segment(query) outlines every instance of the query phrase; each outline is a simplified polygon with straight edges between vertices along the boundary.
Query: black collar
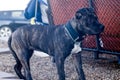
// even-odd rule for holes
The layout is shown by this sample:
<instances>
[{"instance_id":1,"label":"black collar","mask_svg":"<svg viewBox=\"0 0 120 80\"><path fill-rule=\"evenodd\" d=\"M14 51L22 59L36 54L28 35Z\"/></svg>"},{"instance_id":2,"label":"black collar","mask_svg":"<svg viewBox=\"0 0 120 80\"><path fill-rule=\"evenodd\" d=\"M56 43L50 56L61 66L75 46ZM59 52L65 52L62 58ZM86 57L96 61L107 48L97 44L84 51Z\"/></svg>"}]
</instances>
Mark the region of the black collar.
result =
<instances>
[{"instance_id":1,"label":"black collar","mask_svg":"<svg viewBox=\"0 0 120 80\"><path fill-rule=\"evenodd\" d=\"M82 40L83 38L83 34L79 34L76 30L74 30L69 21L65 26L65 30L66 30L68 34L74 42L77 42Z\"/></svg>"}]
</instances>

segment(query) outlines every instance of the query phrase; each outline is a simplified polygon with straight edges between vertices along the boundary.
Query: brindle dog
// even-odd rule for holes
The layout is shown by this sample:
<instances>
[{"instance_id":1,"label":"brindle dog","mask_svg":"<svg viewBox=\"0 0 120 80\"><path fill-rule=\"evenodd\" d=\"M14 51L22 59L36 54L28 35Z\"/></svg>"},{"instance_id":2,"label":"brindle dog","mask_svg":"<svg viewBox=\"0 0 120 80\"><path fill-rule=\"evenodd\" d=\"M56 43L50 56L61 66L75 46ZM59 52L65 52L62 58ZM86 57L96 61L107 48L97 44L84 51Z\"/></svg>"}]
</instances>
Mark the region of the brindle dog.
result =
<instances>
[{"instance_id":1,"label":"brindle dog","mask_svg":"<svg viewBox=\"0 0 120 80\"><path fill-rule=\"evenodd\" d=\"M93 9L89 8L83 8L81 9L80 9L76 12L74 17L69 21L66 24L57 26L50 26L34 25L30 25L24 26L18 29L13 33L9 39L8 44L11 51L16 61L16 65L14 67L15 70L20 79L29 80L33 80L31 76L30 68L30 64L29 61L33 54L33 51L36 50L42 51L48 54L53 57L55 64L56 62L57 71L58 69L59 80L65 80L64 62L67 56L68 57L71 53L78 53L80 52L79 41L80 43L84 38L84 36L89 35L99 34L104 31L104 27L103 25L99 23L98 18L95 13ZM84 73L82 69L81 58L76 58L77 62L78 60L76 69L77 68L79 79L82 78L82 80L86 80L85 79ZM22 67L24 70L24 76L21 71ZM72 49L77 46L78 47L79 47L78 49ZM79 54L78 56L75 57L79 57Z\"/></svg>"}]
</instances>

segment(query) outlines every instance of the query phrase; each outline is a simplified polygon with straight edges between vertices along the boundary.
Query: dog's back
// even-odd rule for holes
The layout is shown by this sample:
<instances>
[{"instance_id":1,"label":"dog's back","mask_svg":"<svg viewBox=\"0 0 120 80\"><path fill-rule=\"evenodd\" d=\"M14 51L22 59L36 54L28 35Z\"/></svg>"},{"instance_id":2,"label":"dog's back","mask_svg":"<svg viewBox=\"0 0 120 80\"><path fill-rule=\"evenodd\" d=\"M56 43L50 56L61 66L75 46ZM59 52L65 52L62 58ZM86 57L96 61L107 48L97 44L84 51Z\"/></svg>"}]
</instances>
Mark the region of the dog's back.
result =
<instances>
[{"instance_id":1,"label":"dog's back","mask_svg":"<svg viewBox=\"0 0 120 80\"><path fill-rule=\"evenodd\" d=\"M64 43L61 43L63 42L59 43L58 39L59 40L63 41L63 39L65 44L66 43L65 40L66 40L68 35L65 35L65 28L64 30L63 26L60 25L55 27L56 26L49 26L33 25L27 25L22 27L21 27L16 30L11 36L10 40L12 40L9 44L11 43L13 45L11 46L15 48L13 49L21 48L19 49L26 48L34 50L39 50L47 53L52 55L53 52L56 47L61 45L62 44ZM67 42L69 39L68 37L68 39ZM17 48L14 47L16 46ZM54 46L55 45L57 46Z\"/></svg>"}]
</instances>

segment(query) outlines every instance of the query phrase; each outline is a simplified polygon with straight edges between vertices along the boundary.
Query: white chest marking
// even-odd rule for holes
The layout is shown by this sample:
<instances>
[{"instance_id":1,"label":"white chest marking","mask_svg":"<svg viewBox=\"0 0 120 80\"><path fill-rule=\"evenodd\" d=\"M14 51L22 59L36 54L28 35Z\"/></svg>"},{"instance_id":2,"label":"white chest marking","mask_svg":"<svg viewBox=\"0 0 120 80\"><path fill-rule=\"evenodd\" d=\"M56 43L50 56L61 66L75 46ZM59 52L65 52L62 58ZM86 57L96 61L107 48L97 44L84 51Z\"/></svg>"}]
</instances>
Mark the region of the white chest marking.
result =
<instances>
[{"instance_id":1,"label":"white chest marking","mask_svg":"<svg viewBox=\"0 0 120 80\"><path fill-rule=\"evenodd\" d=\"M80 42L76 42L74 45L74 47L71 52L72 54L77 53L82 51L81 47L80 46L81 43Z\"/></svg>"}]
</instances>

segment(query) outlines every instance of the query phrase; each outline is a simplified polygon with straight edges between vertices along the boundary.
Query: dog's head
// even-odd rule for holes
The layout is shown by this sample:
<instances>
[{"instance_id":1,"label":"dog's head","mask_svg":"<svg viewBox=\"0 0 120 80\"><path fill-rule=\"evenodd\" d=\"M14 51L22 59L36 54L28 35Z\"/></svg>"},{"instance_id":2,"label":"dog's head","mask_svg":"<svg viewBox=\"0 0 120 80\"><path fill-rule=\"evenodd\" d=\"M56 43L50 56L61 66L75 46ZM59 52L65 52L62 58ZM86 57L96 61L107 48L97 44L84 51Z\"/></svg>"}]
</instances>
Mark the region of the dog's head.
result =
<instances>
[{"instance_id":1,"label":"dog's head","mask_svg":"<svg viewBox=\"0 0 120 80\"><path fill-rule=\"evenodd\" d=\"M104 27L98 20L98 19L97 15L96 15L94 10L91 8L83 8L81 9L80 9L76 12L73 24L74 24L75 21L76 25L76 30L78 31L82 31L82 33L91 35L100 34L102 31L103 33Z\"/></svg>"}]
</instances>

